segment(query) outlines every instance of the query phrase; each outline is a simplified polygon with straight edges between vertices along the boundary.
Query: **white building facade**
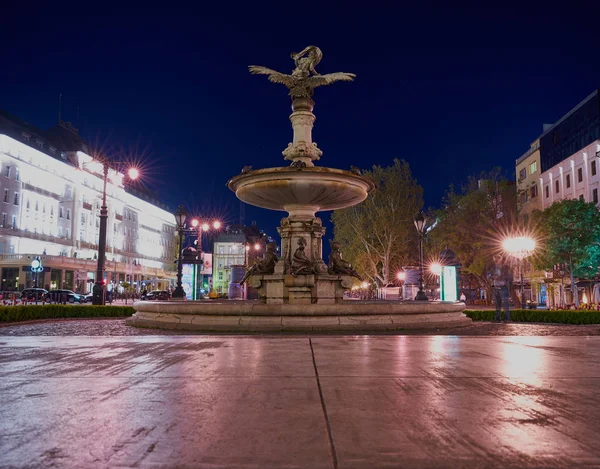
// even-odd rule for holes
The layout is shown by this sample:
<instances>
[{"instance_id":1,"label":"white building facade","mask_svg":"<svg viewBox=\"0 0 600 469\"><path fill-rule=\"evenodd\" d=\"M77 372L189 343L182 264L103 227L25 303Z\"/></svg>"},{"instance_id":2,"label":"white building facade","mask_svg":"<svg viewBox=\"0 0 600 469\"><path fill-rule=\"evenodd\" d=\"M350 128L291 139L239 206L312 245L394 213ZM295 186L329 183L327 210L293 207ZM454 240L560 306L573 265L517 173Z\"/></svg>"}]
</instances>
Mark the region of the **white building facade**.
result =
<instances>
[{"instance_id":1,"label":"white building facade","mask_svg":"<svg viewBox=\"0 0 600 469\"><path fill-rule=\"evenodd\" d=\"M82 144L78 150L61 149L53 138L28 127L22 127L21 135L17 135L18 126L9 126L9 131L4 131L0 121L0 265L2 275L2 291L14 291L34 286L54 288L66 288L82 292L91 291L95 276L99 236L99 218L103 187L102 165L93 159L86 145ZM106 262L106 282L109 289L128 281L136 290L156 288L165 289L170 287L175 277L173 260L175 225L174 214L134 193L124 185L124 175L111 169L108 175L106 194L108 210ZM39 255L45 268L43 274L33 275L28 269L32 259ZM60 132L77 132L69 126L64 126Z\"/></svg>"},{"instance_id":2,"label":"white building facade","mask_svg":"<svg viewBox=\"0 0 600 469\"><path fill-rule=\"evenodd\" d=\"M599 205L600 177L600 158L595 155L600 155L600 140L597 140L558 164L541 173L539 179L539 192L542 203L542 210L551 206L554 202L566 199L574 199L579 198Z\"/></svg>"}]
</instances>

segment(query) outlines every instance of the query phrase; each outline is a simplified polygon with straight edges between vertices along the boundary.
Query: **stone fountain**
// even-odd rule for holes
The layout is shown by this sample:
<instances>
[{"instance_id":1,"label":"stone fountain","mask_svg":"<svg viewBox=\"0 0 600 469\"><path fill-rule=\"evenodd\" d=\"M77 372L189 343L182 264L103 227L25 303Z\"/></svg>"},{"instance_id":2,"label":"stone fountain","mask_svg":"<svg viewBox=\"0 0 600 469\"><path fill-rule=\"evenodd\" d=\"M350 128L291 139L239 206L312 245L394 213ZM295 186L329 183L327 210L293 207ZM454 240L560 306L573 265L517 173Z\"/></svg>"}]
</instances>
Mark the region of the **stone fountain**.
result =
<instances>
[{"instance_id":1,"label":"stone fountain","mask_svg":"<svg viewBox=\"0 0 600 469\"><path fill-rule=\"evenodd\" d=\"M126 322L132 325L183 329L235 331L308 330L371 330L455 326L472 322L462 313L465 304L450 302L416 302L356 301L344 300L344 292L352 286L352 277L360 277L342 257L339 243L333 242L328 266L322 258L322 245L325 229L316 212L346 208L361 203L374 188L373 182L355 169L351 171L315 166L323 153L312 139L312 130L315 120L313 94L315 88L341 81L353 81L355 74L340 72L321 75L315 70L323 55L319 47L309 46L299 53L290 54L296 66L290 75L260 66L249 66L250 73L266 75L271 82L286 85L292 100L292 115L293 140L283 152L284 159L290 162L288 166L254 170L248 165L226 184L243 202L266 209L288 212L278 228L281 239L281 259L277 256L274 245L269 246L264 259L250 268L243 281L258 289L260 301L198 301L136 302L136 314Z\"/></svg>"}]
</instances>

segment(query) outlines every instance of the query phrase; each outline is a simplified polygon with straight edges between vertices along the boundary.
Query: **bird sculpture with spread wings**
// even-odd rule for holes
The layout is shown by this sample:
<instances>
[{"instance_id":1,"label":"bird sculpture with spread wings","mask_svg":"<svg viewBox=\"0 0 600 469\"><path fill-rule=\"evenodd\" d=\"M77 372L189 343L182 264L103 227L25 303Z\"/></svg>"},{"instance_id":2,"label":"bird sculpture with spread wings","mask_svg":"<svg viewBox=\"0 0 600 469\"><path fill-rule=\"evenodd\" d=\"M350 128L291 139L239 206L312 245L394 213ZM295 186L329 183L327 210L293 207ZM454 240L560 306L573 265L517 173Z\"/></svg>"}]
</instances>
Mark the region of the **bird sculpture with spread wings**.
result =
<instances>
[{"instance_id":1,"label":"bird sculpture with spread wings","mask_svg":"<svg viewBox=\"0 0 600 469\"><path fill-rule=\"evenodd\" d=\"M317 46L309 46L299 53L292 53L291 56L294 61L296 66L291 75L281 73L266 67L253 65L249 66L250 73L267 75L270 82L283 84L290 90L289 94L293 99L298 98L312 98L314 90L317 87L331 84L340 81L353 81L356 75L351 73L339 72L321 75L316 72L315 67L320 61L322 57L322 52Z\"/></svg>"}]
</instances>

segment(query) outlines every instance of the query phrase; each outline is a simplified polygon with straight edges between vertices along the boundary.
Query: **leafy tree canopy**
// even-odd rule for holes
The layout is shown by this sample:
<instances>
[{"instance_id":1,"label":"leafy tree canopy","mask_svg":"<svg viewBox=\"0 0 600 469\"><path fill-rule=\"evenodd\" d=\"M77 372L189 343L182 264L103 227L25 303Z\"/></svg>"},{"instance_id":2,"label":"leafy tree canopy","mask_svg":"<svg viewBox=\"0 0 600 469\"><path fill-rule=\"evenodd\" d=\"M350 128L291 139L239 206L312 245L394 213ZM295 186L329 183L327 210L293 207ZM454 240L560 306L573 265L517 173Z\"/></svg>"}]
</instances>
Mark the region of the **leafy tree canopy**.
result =
<instances>
[{"instance_id":1,"label":"leafy tree canopy","mask_svg":"<svg viewBox=\"0 0 600 469\"><path fill-rule=\"evenodd\" d=\"M500 251L502 238L507 235L514 224L516 212L516 192L514 183L503 177L501 168L494 168L493 170L469 177L466 185L458 192L451 186L443 202L443 208L433 213L438 219L437 225L430 233L427 248L439 251L446 247L454 251L462 267L462 274L469 276L481 287L491 289L491 281L488 274L493 266L493 255Z\"/></svg>"},{"instance_id":2,"label":"leafy tree canopy","mask_svg":"<svg viewBox=\"0 0 600 469\"><path fill-rule=\"evenodd\" d=\"M408 162L394 158L394 164L388 167L376 166L362 173L373 180L377 187L364 202L355 206L334 212L331 218L334 225L334 238L341 243L344 257L354 264L359 273L380 285L386 285L394 280L395 271L407 263L410 258L416 255L415 241L416 233L413 221L415 215L423 206L423 189L413 177Z\"/></svg>"},{"instance_id":3,"label":"leafy tree canopy","mask_svg":"<svg viewBox=\"0 0 600 469\"><path fill-rule=\"evenodd\" d=\"M594 203L578 199L566 199L554 203L548 208L541 212L535 212L534 217L542 241L539 253L535 259L534 264L538 269L551 270L556 264L564 264L567 271L575 276L586 278L590 278L596 275L600 258L600 249L598 245L600 241L600 211Z\"/></svg>"}]
</instances>

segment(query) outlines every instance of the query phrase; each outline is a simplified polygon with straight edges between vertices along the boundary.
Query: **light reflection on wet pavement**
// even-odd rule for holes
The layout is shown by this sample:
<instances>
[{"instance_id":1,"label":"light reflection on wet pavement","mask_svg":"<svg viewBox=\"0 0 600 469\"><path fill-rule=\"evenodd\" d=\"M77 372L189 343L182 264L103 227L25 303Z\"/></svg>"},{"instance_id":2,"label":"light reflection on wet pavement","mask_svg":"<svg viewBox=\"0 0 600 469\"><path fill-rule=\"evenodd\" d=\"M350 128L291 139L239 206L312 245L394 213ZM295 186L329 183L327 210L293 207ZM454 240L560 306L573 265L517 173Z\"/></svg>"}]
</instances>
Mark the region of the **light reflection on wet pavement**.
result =
<instances>
[{"instance_id":1,"label":"light reflection on wet pavement","mask_svg":"<svg viewBox=\"0 0 600 469\"><path fill-rule=\"evenodd\" d=\"M177 331L137 328L126 325L124 319L72 319L68 320L52 320L37 322L30 322L17 325L0 325L0 336L122 336L159 335L205 335L207 333L187 331ZM398 335L488 335L511 336L585 336L600 335L600 325L570 325L548 324L508 323L475 322L465 327L427 330L404 330L392 333L383 332L378 334ZM334 333L328 333L325 335L337 335ZM303 333L292 335L307 335Z\"/></svg>"},{"instance_id":2,"label":"light reflection on wet pavement","mask_svg":"<svg viewBox=\"0 0 600 469\"><path fill-rule=\"evenodd\" d=\"M600 394L600 337L341 336L283 337L146 335L135 337L0 337L0 468L102 468L125 467L154 468L364 468L380 467L441 468L564 468L600 466Z\"/></svg>"}]
</instances>

